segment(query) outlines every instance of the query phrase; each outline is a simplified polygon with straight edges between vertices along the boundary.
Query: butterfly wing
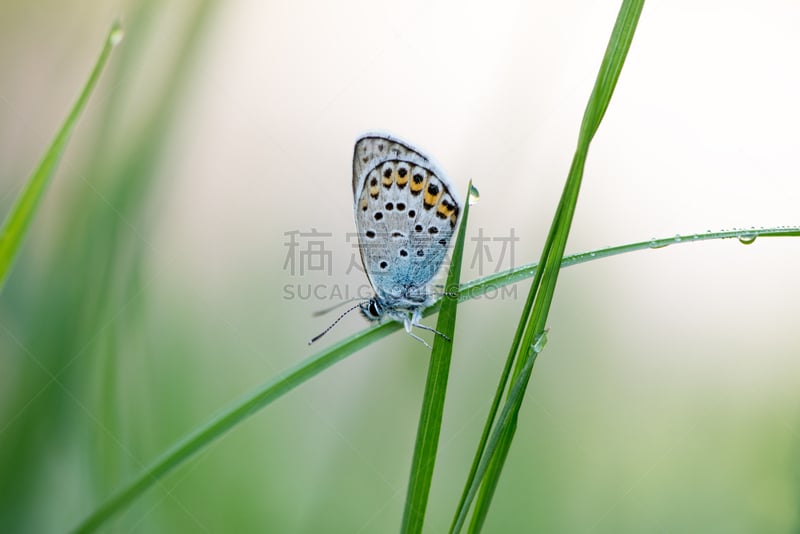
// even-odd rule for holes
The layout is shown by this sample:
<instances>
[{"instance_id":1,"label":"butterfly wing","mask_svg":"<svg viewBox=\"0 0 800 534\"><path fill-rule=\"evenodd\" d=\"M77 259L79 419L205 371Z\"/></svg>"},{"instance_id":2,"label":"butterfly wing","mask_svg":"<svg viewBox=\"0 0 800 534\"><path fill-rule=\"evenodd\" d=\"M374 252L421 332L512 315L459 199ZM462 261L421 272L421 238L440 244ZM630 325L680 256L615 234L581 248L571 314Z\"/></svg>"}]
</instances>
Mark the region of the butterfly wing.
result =
<instances>
[{"instance_id":1,"label":"butterfly wing","mask_svg":"<svg viewBox=\"0 0 800 534\"><path fill-rule=\"evenodd\" d=\"M445 256L461 210L461 204L449 181L431 160L408 143L384 134L367 134L358 139L355 146L353 171L354 175L355 215L362 261L374 291L385 301L412 301L423 302L427 299L426 287L441 266Z\"/></svg>"},{"instance_id":2,"label":"butterfly wing","mask_svg":"<svg viewBox=\"0 0 800 534\"><path fill-rule=\"evenodd\" d=\"M430 160L408 143L387 134L379 133L366 133L358 138L355 145L353 163L353 190L355 197L359 198L360 188L364 185L366 175L379 164L387 160L400 158L408 160L413 160L420 164L430 165Z\"/></svg>"}]
</instances>

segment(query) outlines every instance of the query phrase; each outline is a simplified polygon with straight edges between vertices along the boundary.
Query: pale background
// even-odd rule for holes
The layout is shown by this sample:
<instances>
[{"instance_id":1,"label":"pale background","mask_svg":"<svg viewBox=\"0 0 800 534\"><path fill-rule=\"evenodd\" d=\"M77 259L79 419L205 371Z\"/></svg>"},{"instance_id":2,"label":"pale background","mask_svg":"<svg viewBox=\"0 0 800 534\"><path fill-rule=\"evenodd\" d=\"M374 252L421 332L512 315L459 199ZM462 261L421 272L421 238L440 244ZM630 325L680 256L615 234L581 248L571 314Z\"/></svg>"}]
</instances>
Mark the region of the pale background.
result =
<instances>
[{"instance_id":1,"label":"pale background","mask_svg":"<svg viewBox=\"0 0 800 534\"><path fill-rule=\"evenodd\" d=\"M200 2L1 1L0 6L0 215L6 213L81 89L112 20L120 16L127 32L75 133L0 300L0 521L3 531L60 532L71 527L173 443L232 402L317 350L367 326L354 314L311 349L305 342L334 319L310 316L332 300L285 298L287 285L363 285L360 272L345 273L353 248L344 238L353 228L350 168L354 138L364 130L383 129L409 140L435 157L461 192L472 178L482 195L471 217L469 235L518 236L515 265L537 260L565 179L585 104L619 7L619 2L230 2L210 4L189 54L182 46ZM799 240L762 238L746 248L734 240L674 246L584 264L562 272L549 320L549 343L537 364L485 532L796 532L800 525L800 329ZM710 230L798 224L800 121L800 5L796 2L683 2L646 3L619 85L590 152L567 252ZM427 364L426 349L400 332L354 355L255 415L173 474L109 525L112 532L392 532L399 526ZM529 284L521 283L516 298L476 300L460 306L450 387L425 531L446 532ZM285 270L287 231L331 232L332 274ZM475 244L467 243L463 281L480 274L469 266Z\"/></svg>"}]
</instances>

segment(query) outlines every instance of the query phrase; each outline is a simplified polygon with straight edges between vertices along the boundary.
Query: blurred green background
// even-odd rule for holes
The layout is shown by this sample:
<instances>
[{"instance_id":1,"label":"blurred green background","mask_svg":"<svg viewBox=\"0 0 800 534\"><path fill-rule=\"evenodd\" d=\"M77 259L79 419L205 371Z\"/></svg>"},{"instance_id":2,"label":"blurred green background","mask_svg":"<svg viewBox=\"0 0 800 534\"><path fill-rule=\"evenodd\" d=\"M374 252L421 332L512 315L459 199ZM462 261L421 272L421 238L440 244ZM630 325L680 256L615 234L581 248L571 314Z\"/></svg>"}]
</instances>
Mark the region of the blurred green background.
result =
<instances>
[{"instance_id":1,"label":"blurred green background","mask_svg":"<svg viewBox=\"0 0 800 534\"><path fill-rule=\"evenodd\" d=\"M0 214L4 216L78 94L113 18L121 17L126 33L83 116L0 299L0 531L63 533L180 438L243 395L324 346L366 326L358 316L349 317L313 348L305 342L334 319L310 316L366 282L352 267L351 142L363 130L382 129L403 136L435 156L461 190L473 178L483 197L472 212L462 280L536 260L566 175L582 112L618 8L617 2L390 2L5 1L0 6ZM800 312L797 239L761 239L747 248L734 241L675 246L581 265L563 271L550 318L549 344L537 363L515 441L485 529L497 532L798 532L800 495ZM647 3L611 108L592 148L568 250L576 252L661 236L743 226L797 224L800 71L792 66L800 49L797 2ZM109 532L393 532L399 526L429 353L400 332L347 359L263 410L174 472L104 528ZM528 287L523 282L514 292L468 302L460 308L451 380L425 531L446 532ZM322 264L303 263L314 239L323 241ZM502 256L502 240L513 232L520 240Z\"/></svg>"}]
</instances>

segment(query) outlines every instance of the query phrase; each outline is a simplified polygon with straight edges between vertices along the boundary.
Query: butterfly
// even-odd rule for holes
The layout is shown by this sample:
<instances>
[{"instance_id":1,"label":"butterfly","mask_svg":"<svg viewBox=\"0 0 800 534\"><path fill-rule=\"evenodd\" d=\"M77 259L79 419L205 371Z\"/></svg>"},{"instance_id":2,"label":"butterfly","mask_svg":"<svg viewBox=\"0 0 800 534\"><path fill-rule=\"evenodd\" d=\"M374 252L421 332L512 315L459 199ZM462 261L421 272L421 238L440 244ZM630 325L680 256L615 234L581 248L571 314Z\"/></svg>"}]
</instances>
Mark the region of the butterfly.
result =
<instances>
[{"instance_id":1,"label":"butterfly","mask_svg":"<svg viewBox=\"0 0 800 534\"><path fill-rule=\"evenodd\" d=\"M436 300L430 282L441 268L459 219L462 204L446 176L429 157L409 143L393 136L382 133L366 133L356 140L353 158L353 187L355 220L362 263L375 295L361 302L344 313L311 343L326 333L345 315L357 307L369 321L380 321L386 318L402 322L407 333L428 347L428 343L411 331L414 327L444 335L420 322L422 311Z\"/></svg>"}]
</instances>

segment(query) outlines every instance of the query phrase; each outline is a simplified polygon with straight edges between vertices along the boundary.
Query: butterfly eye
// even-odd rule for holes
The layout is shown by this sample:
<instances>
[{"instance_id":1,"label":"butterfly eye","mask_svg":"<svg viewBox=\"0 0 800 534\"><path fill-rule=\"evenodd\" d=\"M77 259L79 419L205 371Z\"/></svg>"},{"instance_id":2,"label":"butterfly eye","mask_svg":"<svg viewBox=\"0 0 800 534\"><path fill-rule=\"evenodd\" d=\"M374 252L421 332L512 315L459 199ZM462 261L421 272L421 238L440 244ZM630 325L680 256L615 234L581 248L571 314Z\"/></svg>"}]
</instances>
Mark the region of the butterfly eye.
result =
<instances>
[{"instance_id":1,"label":"butterfly eye","mask_svg":"<svg viewBox=\"0 0 800 534\"><path fill-rule=\"evenodd\" d=\"M368 310L371 315L376 318L380 316L380 311L376 301L372 300L369 304L369 306Z\"/></svg>"}]
</instances>

